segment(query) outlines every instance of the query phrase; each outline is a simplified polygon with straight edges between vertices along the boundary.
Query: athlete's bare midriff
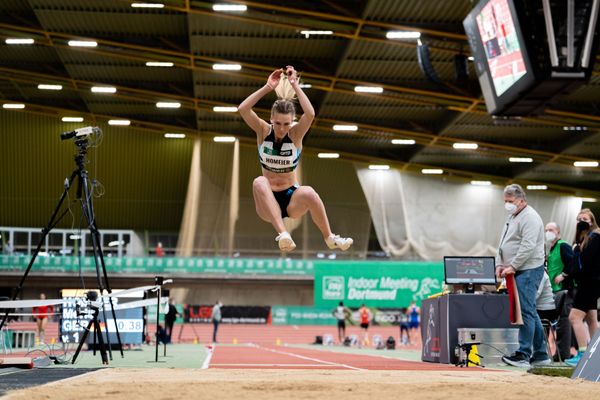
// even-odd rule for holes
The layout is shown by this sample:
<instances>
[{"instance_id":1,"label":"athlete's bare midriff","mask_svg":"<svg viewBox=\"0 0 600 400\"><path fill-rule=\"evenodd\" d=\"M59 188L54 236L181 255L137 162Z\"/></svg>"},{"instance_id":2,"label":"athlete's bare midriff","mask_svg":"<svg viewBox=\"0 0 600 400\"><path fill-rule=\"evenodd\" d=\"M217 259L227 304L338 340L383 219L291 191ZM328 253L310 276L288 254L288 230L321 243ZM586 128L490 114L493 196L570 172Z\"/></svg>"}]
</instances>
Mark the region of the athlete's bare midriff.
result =
<instances>
[{"instance_id":1,"label":"athlete's bare midriff","mask_svg":"<svg viewBox=\"0 0 600 400\"><path fill-rule=\"evenodd\" d=\"M298 183L297 176L295 171L284 173L276 173L266 170L263 167L262 172L263 176L267 178L269 182L272 191L281 191L287 189L292 186Z\"/></svg>"}]
</instances>

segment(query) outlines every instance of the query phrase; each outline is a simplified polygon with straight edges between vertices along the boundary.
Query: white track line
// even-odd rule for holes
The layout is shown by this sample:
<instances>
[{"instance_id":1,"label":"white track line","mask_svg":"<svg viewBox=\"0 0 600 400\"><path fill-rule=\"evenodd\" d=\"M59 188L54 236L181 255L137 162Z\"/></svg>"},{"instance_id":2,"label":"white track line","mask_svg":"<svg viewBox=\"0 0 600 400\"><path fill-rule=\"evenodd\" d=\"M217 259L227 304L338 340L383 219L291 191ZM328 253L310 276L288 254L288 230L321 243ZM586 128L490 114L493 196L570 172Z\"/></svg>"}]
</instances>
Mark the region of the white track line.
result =
<instances>
[{"instance_id":1,"label":"white track line","mask_svg":"<svg viewBox=\"0 0 600 400\"><path fill-rule=\"evenodd\" d=\"M315 361L319 363L346 368L359 371L368 371L366 369L355 367L349 365L331 362L318 359L299 355L297 354L287 352L271 349L257 345L256 344L256 348L257 348L272 352L277 354L281 354L290 356L311 361Z\"/></svg>"},{"instance_id":2,"label":"white track line","mask_svg":"<svg viewBox=\"0 0 600 400\"><path fill-rule=\"evenodd\" d=\"M217 364L213 363L210 367L221 367L225 366L244 367L250 367L248 366L257 367L330 367L329 365L321 364L253 364L255 363L249 364L250 363L238 364L227 363Z\"/></svg>"},{"instance_id":3,"label":"white track line","mask_svg":"<svg viewBox=\"0 0 600 400\"><path fill-rule=\"evenodd\" d=\"M208 369L211 359L216 348L214 347L211 349L205 347L207 354L205 359L201 367L201 369Z\"/></svg>"}]
</instances>

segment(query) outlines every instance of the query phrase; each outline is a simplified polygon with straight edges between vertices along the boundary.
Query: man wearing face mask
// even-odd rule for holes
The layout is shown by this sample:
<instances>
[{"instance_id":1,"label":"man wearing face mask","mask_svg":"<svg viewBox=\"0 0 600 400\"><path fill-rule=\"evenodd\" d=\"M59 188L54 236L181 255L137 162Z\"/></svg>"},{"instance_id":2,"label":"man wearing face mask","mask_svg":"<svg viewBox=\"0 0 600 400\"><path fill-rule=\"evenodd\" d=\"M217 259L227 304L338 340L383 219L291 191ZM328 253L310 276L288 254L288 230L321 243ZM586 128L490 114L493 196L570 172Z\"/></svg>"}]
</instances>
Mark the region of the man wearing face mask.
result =
<instances>
[{"instance_id":1,"label":"man wearing face mask","mask_svg":"<svg viewBox=\"0 0 600 400\"><path fill-rule=\"evenodd\" d=\"M507 364L518 367L528 368L532 365L546 365L551 363L546 350L545 334L536 310L536 294L541 282L544 272L544 226L540 216L527 202L525 193L520 185L512 184L505 187L504 192L504 206L509 215L503 230L496 258L496 275L503 278L510 274L514 274L521 308L523 323L519 328L519 348L514 354L502 356L502 360Z\"/></svg>"},{"instance_id":2,"label":"man wearing face mask","mask_svg":"<svg viewBox=\"0 0 600 400\"><path fill-rule=\"evenodd\" d=\"M597 305L600 294L600 232L594 214L588 209L582 209L577 216L576 244L574 250L574 259L569 268L569 274L577 284L577 290L574 297L572 308L569 315L569 320L573 327L579 348L578 354L565 362L569 365L574 366L578 364L587 347L588 343L598 328ZM585 325L584 320L587 324L587 330Z\"/></svg>"},{"instance_id":3,"label":"man wearing face mask","mask_svg":"<svg viewBox=\"0 0 600 400\"><path fill-rule=\"evenodd\" d=\"M545 236L547 248L547 269L551 285L555 298L555 303L560 306L556 337L557 347L557 351L561 361L570 358L570 350L572 337L571 333L572 329L568 318L573 302L573 287L572 280L566 277L566 269L570 264L573 258L573 251L570 244L561 239L561 233L560 228L556 222L549 222L545 227ZM555 354L556 362L558 358Z\"/></svg>"}]
</instances>

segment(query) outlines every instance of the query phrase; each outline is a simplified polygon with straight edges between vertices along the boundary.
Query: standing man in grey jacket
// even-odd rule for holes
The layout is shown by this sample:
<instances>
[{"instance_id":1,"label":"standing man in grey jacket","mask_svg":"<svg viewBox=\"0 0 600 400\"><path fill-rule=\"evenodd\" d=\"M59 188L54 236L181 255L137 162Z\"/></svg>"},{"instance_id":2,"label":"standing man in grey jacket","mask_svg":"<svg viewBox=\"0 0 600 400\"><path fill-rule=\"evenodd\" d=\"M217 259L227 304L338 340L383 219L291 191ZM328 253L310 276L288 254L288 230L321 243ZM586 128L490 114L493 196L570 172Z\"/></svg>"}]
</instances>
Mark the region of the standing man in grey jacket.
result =
<instances>
[{"instance_id":1,"label":"standing man in grey jacket","mask_svg":"<svg viewBox=\"0 0 600 400\"><path fill-rule=\"evenodd\" d=\"M544 225L540 216L527 202L525 193L520 185L512 184L505 187L504 192L504 202L505 208L509 215L503 230L496 259L496 273L498 277L504 277L509 274L514 274L521 308L523 323L519 329L519 348L514 354L502 356L502 360L506 363L513 366L528 368L532 365L546 365L551 363L546 350L545 336L541 322L536 310L536 292L540 285L544 272Z\"/></svg>"}]
</instances>

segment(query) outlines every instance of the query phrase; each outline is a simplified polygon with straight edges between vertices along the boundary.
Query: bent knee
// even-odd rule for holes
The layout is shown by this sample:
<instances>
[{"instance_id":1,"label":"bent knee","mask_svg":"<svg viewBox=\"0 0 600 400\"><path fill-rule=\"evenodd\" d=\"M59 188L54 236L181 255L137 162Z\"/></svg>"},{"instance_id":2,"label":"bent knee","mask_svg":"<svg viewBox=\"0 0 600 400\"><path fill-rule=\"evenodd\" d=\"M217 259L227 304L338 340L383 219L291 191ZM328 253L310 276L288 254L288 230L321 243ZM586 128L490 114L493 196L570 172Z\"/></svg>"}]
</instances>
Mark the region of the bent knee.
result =
<instances>
[{"instance_id":1,"label":"bent knee","mask_svg":"<svg viewBox=\"0 0 600 400\"><path fill-rule=\"evenodd\" d=\"M311 202L320 200L320 198L317 192L310 186L302 186L296 190L296 193L307 202Z\"/></svg>"},{"instance_id":2,"label":"bent knee","mask_svg":"<svg viewBox=\"0 0 600 400\"><path fill-rule=\"evenodd\" d=\"M258 176L260 177L255 178L253 182L253 190L264 191L271 191L269 182L267 178L263 176Z\"/></svg>"}]
</instances>

